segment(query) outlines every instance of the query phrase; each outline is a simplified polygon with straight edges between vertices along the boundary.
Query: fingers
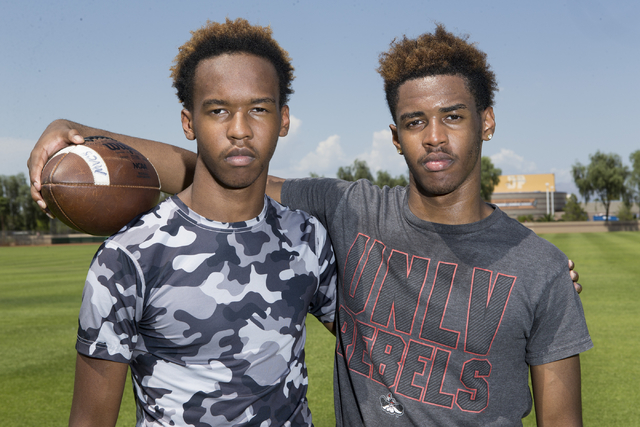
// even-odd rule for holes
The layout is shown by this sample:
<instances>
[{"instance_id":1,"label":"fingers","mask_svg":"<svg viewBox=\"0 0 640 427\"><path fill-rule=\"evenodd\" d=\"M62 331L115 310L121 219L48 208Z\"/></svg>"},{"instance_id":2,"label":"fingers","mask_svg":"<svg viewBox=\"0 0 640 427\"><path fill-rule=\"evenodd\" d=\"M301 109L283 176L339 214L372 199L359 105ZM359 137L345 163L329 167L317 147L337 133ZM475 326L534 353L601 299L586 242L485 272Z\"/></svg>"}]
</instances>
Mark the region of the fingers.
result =
<instances>
[{"instance_id":1,"label":"fingers","mask_svg":"<svg viewBox=\"0 0 640 427\"><path fill-rule=\"evenodd\" d=\"M41 195L41 177L42 171L48 159L59 150L71 144L80 144L84 142L84 139L77 130L71 128L67 122L63 120L56 120L49 125L45 130L34 147L27 162L27 166L29 170L29 176L31 184L30 188L30 192L33 199L38 205L49 217L53 218L44 201Z\"/></svg>"},{"instance_id":2,"label":"fingers","mask_svg":"<svg viewBox=\"0 0 640 427\"><path fill-rule=\"evenodd\" d=\"M68 141L73 143L76 144L80 144L84 143L84 139L77 130L73 129L70 129L68 133Z\"/></svg>"},{"instance_id":3,"label":"fingers","mask_svg":"<svg viewBox=\"0 0 640 427\"><path fill-rule=\"evenodd\" d=\"M32 199L36 202L38 206L49 218L53 219L55 217L51 213L49 209L47 208L46 204L42 198L40 191L41 189L40 182L34 181L30 188L31 195Z\"/></svg>"},{"instance_id":4,"label":"fingers","mask_svg":"<svg viewBox=\"0 0 640 427\"><path fill-rule=\"evenodd\" d=\"M52 217L47 208L46 209L46 204L42 198L40 191L41 191L41 172L48 158L45 151L38 152L34 149L27 163L29 170L29 176L31 184L30 191L32 199L38 204L39 208L45 212L48 216Z\"/></svg>"},{"instance_id":5,"label":"fingers","mask_svg":"<svg viewBox=\"0 0 640 427\"><path fill-rule=\"evenodd\" d=\"M579 283L575 282L573 284L575 289L578 294L580 294L581 293L583 288L582 287Z\"/></svg>"},{"instance_id":6,"label":"fingers","mask_svg":"<svg viewBox=\"0 0 640 427\"><path fill-rule=\"evenodd\" d=\"M582 292L582 286L578 283L577 283L579 279L579 275L577 271L574 271L575 265L573 261L569 259L568 262L568 266L570 270L570 276L573 282L574 286L575 289L578 294Z\"/></svg>"},{"instance_id":7,"label":"fingers","mask_svg":"<svg viewBox=\"0 0 640 427\"><path fill-rule=\"evenodd\" d=\"M571 278L573 282L578 282L579 278L579 273L573 270L571 270L570 273Z\"/></svg>"}]
</instances>

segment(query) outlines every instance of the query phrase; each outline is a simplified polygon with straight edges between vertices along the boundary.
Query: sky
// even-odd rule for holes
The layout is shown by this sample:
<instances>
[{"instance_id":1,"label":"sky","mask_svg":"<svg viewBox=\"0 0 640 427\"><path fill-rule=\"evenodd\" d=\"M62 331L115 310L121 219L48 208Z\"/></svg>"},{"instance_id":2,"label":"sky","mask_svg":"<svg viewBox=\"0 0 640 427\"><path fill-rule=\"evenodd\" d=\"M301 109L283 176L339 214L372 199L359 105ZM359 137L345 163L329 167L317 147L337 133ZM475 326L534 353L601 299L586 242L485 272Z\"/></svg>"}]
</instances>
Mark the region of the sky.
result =
<instances>
[{"instance_id":1,"label":"sky","mask_svg":"<svg viewBox=\"0 0 640 427\"><path fill-rule=\"evenodd\" d=\"M497 124L494 139L484 144L483 151L504 174L555 173L557 191L577 192L570 173L572 164L587 164L595 151L618 154L628 166L630 152L640 149L637 121L640 116L640 2L630 0L504 1L378 1L237 0L233 2L213 0L42 1L14 2L2 0L0 27L0 176L27 172L26 161L33 146L49 123L59 117L102 129L166 142L195 151L195 143L185 139L180 122L180 107L168 71L179 47L190 38L190 32L212 21L242 17L254 24L271 25L274 37L291 56L296 75L290 105L293 123L288 137L280 139L269 173L286 178L307 176L311 173L334 177L338 167L351 164L356 158L367 161L372 171L385 170L396 176L407 171L403 158L395 153L388 125L392 122L384 97L382 79L376 72L379 54L387 50L392 39L404 36L412 38L433 30L438 22L457 35L466 35L486 54L500 85L494 106Z\"/></svg>"}]
</instances>

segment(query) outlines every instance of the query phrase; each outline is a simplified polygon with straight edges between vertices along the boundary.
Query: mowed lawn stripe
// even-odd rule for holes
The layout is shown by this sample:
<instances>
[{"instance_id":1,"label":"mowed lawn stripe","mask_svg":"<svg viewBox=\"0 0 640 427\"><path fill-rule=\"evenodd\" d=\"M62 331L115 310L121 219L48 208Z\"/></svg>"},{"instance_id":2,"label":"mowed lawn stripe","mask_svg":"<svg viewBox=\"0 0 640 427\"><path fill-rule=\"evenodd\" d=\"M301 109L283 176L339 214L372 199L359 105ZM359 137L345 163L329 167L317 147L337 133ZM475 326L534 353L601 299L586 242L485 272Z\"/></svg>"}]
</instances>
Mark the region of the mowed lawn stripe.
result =
<instances>
[{"instance_id":1,"label":"mowed lawn stripe","mask_svg":"<svg viewBox=\"0 0 640 427\"><path fill-rule=\"evenodd\" d=\"M594 348L581 355L583 410L585 425L620 426L640 426L640 407L637 403L640 393L637 384L640 379L640 367L637 362L640 351L640 288L637 283L640 276L640 232L613 232L609 233L552 234L542 236L556 245L575 261L584 290L581 297Z\"/></svg>"}]
</instances>

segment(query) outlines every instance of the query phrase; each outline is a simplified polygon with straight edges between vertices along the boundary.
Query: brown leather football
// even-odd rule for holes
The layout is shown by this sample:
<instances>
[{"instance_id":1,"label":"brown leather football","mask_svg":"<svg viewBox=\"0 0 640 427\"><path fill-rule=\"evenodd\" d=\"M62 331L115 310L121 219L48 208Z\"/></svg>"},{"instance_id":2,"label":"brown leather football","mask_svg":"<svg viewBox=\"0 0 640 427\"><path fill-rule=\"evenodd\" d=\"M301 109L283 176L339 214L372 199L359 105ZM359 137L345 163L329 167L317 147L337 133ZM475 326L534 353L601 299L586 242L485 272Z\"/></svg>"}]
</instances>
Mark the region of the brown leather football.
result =
<instances>
[{"instance_id":1,"label":"brown leather football","mask_svg":"<svg viewBox=\"0 0 640 427\"><path fill-rule=\"evenodd\" d=\"M94 235L110 235L116 232L138 215L154 207L158 203L160 192L160 182L155 168L141 153L122 143L107 137L85 137L85 144L69 146L55 153L48 161L42 173L42 185L41 194L51 212L62 222L79 231Z\"/></svg>"}]
</instances>

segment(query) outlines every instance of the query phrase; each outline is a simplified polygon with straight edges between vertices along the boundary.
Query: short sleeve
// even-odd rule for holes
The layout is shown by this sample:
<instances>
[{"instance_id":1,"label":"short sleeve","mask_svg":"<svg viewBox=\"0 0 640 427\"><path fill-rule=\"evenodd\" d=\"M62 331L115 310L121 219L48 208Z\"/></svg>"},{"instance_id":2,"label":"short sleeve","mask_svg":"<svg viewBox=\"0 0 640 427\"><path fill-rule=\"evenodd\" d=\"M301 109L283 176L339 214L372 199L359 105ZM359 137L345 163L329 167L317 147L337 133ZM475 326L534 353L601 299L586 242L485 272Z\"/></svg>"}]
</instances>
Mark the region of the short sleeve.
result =
<instances>
[{"instance_id":1,"label":"short sleeve","mask_svg":"<svg viewBox=\"0 0 640 427\"><path fill-rule=\"evenodd\" d=\"M309 312L315 316L323 323L329 323L334 321L335 315L337 294L336 285L337 275L335 257L328 235L324 227L315 220L317 229L316 238L316 246L318 253L318 288L310 304Z\"/></svg>"},{"instance_id":2,"label":"short sleeve","mask_svg":"<svg viewBox=\"0 0 640 427\"><path fill-rule=\"evenodd\" d=\"M136 314L140 314L137 307L140 279L139 268L130 255L112 241L108 241L97 252L90 267L84 287L80 312L76 350L84 355L101 359L125 363L130 361L134 347L138 339Z\"/></svg>"},{"instance_id":3,"label":"short sleeve","mask_svg":"<svg viewBox=\"0 0 640 427\"><path fill-rule=\"evenodd\" d=\"M332 220L337 206L348 189L353 183L337 179L329 178L305 178L301 179L287 179L283 185L281 195L282 204L292 209L297 209L305 211L318 218L323 225L328 228L328 225Z\"/></svg>"},{"instance_id":4,"label":"short sleeve","mask_svg":"<svg viewBox=\"0 0 640 427\"><path fill-rule=\"evenodd\" d=\"M527 342L526 357L527 364L536 365L549 363L581 353L593 347L589 334L580 298L575 290L567 269L563 269L549 285L536 306L533 326Z\"/></svg>"}]
</instances>

